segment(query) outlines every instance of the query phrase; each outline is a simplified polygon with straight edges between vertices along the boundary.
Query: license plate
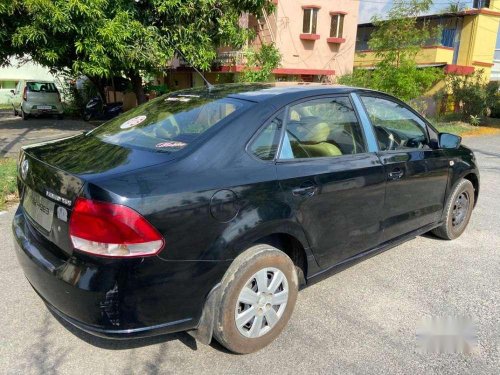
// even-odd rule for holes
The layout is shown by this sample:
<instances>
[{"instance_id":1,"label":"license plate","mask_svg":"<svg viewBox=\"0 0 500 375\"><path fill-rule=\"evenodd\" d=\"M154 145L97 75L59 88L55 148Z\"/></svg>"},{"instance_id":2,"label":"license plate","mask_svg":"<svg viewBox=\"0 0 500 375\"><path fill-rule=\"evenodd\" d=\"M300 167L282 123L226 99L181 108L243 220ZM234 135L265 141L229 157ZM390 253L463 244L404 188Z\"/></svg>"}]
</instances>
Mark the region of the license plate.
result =
<instances>
[{"instance_id":1,"label":"license plate","mask_svg":"<svg viewBox=\"0 0 500 375\"><path fill-rule=\"evenodd\" d=\"M30 217L32 219L48 232L50 232L52 226L54 209L55 203L47 199L35 192L30 189L27 189L23 202L24 209Z\"/></svg>"},{"instance_id":2,"label":"license plate","mask_svg":"<svg viewBox=\"0 0 500 375\"><path fill-rule=\"evenodd\" d=\"M44 105L41 105L37 106L37 109L42 110L51 110L52 108L52 106Z\"/></svg>"}]
</instances>

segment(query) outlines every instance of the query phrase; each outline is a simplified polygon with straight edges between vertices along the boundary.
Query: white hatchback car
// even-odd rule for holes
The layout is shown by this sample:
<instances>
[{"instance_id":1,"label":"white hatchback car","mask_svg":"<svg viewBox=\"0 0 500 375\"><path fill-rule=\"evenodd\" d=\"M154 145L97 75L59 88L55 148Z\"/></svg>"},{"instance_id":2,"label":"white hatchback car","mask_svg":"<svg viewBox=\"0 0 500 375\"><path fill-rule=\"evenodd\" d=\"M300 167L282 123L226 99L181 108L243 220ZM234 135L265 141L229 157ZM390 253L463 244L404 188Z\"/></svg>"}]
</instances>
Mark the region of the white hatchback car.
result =
<instances>
[{"instance_id":1,"label":"white hatchback car","mask_svg":"<svg viewBox=\"0 0 500 375\"><path fill-rule=\"evenodd\" d=\"M62 106L60 94L53 81L29 80L20 80L15 90L11 90L13 96L11 100L15 116L19 115L25 120L32 116L38 116L44 114L57 115L58 119L63 117L63 106Z\"/></svg>"}]
</instances>

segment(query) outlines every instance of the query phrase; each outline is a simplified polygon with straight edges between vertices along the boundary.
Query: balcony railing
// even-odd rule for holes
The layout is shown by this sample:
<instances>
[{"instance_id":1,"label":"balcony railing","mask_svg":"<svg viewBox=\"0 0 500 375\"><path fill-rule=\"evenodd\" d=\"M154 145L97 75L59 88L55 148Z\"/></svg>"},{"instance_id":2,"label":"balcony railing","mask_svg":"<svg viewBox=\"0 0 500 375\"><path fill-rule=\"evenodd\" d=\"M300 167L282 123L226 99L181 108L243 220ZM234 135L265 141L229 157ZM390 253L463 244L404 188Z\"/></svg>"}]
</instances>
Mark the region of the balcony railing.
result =
<instances>
[{"instance_id":1,"label":"balcony railing","mask_svg":"<svg viewBox=\"0 0 500 375\"><path fill-rule=\"evenodd\" d=\"M246 61L246 57L244 52L242 51L229 51L225 52L220 52L218 53L215 61L216 65L221 66L234 66L245 65Z\"/></svg>"}]
</instances>

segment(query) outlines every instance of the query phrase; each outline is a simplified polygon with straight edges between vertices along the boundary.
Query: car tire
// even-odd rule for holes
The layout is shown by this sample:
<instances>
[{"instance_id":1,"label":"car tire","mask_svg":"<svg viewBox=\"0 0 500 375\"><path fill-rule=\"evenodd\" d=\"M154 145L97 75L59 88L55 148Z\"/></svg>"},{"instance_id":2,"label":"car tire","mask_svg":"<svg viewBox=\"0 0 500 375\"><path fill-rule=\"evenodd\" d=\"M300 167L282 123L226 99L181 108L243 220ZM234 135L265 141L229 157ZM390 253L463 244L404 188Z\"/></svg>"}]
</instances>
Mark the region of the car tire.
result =
<instances>
[{"instance_id":1,"label":"car tire","mask_svg":"<svg viewBox=\"0 0 500 375\"><path fill-rule=\"evenodd\" d=\"M87 122L91 120L92 116L92 115L87 113L83 115L83 120Z\"/></svg>"},{"instance_id":2,"label":"car tire","mask_svg":"<svg viewBox=\"0 0 500 375\"><path fill-rule=\"evenodd\" d=\"M64 119L64 115L63 114L59 114L55 117L59 120L63 120Z\"/></svg>"},{"instance_id":3,"label":"car tire","mask_svg":"<svg viewBox=\"0 0 500 375\"><path fill-rule=\"evenodd\" d=\"M456 239L465 231L471 216L475 201L474 188L471 182L465 179L461 179L455 186L447 201L445 208L445 220L443 224L431 231L433 234L443 239L450 240Z\"/></svg>"},{"instance_id":4,"label":"car tire","mask_svg":"<svg viewBox=\"0 0 500 375\"><path fill-rule=\"evenodd\" d=\"M219 343L234 353L246 354L260 350L275 340L289 321L296 302L298 291L298 279L296 269L291 259L283 252L269 245L257 245L250 248L237 257L227 271L222 281L220 291L220 303L215 316L214 336Z\"/></svg>"},{"instance_id":5,"label":"car tire","mask_svg":"<svg viewBox=\"0 0 500 375\"><path fill-rule=\"evenodd\" d=\"M16 115L16 118L19 114L17 110L16 110L14 106L13 107L13 113L15 117Z\"/></svg>"},{"instance_id":6,"label":"car tire","mask_svg":"<svg viewBox=\"0 0 500 375\"><path fill-rule=\"evenodd\" d=\"M29 115L25 113L23 109L21 109L21 116L23 120L28 120L29 116Z\"/></svg>"}]
</instances>

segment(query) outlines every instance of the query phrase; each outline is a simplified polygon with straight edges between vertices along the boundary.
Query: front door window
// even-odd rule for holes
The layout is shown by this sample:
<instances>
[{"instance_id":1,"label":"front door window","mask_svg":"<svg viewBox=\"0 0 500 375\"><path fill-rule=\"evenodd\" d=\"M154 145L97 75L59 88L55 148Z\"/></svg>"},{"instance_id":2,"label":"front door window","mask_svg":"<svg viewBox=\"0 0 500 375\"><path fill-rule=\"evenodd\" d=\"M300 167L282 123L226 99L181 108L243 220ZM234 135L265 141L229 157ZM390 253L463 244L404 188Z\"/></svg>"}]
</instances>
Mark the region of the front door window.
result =
<instances>
[{"instance_id":1,"label":"front door window","mask_svg":"<svg viewBox=\"0 0 500 375\"><path fill-rule=\"evenodd\" d=\"M415 114L400 103L379 97L367 96L360 96L375 131L380 151L420 148L428 148L428 140L426 127L422 120Z\"/></svg>"}]
</instances>

